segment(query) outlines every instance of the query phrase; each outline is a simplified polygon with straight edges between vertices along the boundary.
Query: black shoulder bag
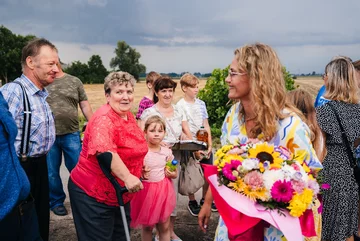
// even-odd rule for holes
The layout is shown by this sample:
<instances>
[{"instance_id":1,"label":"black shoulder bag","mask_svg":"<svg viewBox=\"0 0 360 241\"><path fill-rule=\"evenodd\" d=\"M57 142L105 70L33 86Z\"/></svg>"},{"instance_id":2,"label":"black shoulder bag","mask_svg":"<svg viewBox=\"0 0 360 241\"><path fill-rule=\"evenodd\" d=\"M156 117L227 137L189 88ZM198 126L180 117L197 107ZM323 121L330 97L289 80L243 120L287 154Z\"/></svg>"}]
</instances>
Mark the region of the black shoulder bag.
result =
<instances>
[{"instance_id":1,"label":"black shoulder bag","mask_svg":"<svg viewBox=\"0 0 360 241\"><path fill-rule=\"evenodd\" d=\"M340 129L342 134L342 138L347 150L347 154L350 162L350 166L353 168L354 176L360 188L360 169L355 158L350 146L349 142L343 127L340 120L339 116L336 110L331 102L328 103L334 113L336 117L339 124Z\"/></svg>"}]
</instances>

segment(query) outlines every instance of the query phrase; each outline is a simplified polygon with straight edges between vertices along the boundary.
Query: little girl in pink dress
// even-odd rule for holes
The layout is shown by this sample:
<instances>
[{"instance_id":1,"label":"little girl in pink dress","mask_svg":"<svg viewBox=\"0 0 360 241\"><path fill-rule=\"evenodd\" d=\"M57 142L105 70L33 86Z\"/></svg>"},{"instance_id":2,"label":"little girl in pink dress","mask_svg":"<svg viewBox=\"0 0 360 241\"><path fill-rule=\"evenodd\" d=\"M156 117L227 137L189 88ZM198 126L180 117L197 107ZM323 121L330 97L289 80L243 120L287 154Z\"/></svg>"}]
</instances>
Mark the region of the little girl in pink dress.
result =
<instances>
[{"instance_id":1,"label":"little girl in pink dress","mask_svg":"<svg viewBox=\"0 0 360 241\"><path fill-rule=\"evenodd\" d=\"M170 231L169 227L170 223L170 216L176 205L176 196L171 179L176 178L177 176L177 170L171 171L166 167L166 163L174 158L172 151L168 148L160 145L165 135L165 131L166 129L164 121L158 116L152 116L147 119L144 130L149 149L147 154L144 159L144 165L150 170L147 179L143 180L144 189L136 193L131 202L131 227L137 228L142 227L142 241L152 241L152 230L155 225L159 233L159 241L170 241Z\"/></svg>"}]
</instances>

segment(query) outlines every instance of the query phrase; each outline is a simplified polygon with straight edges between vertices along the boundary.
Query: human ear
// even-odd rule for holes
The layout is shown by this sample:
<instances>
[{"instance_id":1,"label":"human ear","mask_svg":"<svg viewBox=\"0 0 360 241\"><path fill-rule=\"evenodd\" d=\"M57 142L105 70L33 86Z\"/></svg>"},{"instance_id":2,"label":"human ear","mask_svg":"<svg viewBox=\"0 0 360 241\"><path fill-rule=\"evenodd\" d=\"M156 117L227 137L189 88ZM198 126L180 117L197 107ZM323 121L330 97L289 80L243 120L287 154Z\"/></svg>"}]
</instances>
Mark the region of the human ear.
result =
<instances>
[{"instance_id":1,"label":"human ear","mask_svg":"<svg viewBox=\"0 0 360 241\"><path fill-rule=\"evenodd\" d=\"M148 89L152 89L153 87L153 85L149 82L146 84Z\"/></svg>"},{"instance_id":2,"label":"human ear","mask_svg":"<svg viewBox=\"0 0 360 241\"><path fill-rule=\"evenodd\" d=\"M105 95L107 103L111 102L110 101L110 93L105 93Z\"/></svg>"},{"instance_id":3,"label":"human ear","mask_svg":"<svg viewBox=\"0 0 360 241\"><path fill-rule=\"evenodd\" d=\"M32 70L35 68L35 62L31 56L28 56L26 59L26 64L28 67L29 68Z\"/></svg>"}]
</instances>

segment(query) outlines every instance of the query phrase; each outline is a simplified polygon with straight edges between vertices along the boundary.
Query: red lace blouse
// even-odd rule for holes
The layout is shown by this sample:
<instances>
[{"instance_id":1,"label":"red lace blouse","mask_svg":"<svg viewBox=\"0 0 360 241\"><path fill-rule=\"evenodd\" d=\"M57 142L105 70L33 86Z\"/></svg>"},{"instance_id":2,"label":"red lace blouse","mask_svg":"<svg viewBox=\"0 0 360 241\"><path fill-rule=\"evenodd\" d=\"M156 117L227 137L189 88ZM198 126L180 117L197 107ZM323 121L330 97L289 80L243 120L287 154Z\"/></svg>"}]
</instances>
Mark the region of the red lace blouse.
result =
<instances>
[{"instance_id":1,"label":"red lace blouse","mask_svg":"<svg viewBox=\"0 0 360 241\"><path fill-rule=\"evenodd\" d=\"M99 108L90 120L86 129L82 149L78 163L71 173L71 178L74 183L86 193L98 201L111 206L118 206L118 204L114 188L101 170L96 157L96 153L100 153L108 151L117 152L124 163L132 174L138 177L141 177L142 167L144 162L144 158L148 150L148 147L142 130L137 125L134 117L132 113L128 112L127 116L128 120L123 119L107 104ZM123 196L124 204L132 199L133 194L125 193ZM123 182L117 178L121 186L125 186Z\"/></svg>"}]
</instances>

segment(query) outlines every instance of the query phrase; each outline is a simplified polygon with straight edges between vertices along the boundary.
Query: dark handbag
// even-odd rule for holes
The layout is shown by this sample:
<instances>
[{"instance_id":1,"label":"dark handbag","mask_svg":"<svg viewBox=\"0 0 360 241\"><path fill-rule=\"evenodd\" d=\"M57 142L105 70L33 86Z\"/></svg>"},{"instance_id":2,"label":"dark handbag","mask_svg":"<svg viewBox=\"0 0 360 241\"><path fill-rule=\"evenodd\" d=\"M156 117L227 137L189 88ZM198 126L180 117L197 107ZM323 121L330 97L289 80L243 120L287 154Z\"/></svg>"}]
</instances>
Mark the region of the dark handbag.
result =
<instances>
[{"instance_id":1,"label":"dark handbag","mask_svg":"<svg viewBox=\"0 0 360 241\"><path fill-rule=\"evenodd\" d=\"M354 176L360 188L360 169L358 165L357 164L356 158L355 158L350 146L349 142L343 127L340 120L339 116L336 110L331 102L328 103L334 113L336 117L339 124L340 129L342 134L342 138L347 150L347 154L350 162L350 165L353 169Z\"/></svg>"}]
</instances>

